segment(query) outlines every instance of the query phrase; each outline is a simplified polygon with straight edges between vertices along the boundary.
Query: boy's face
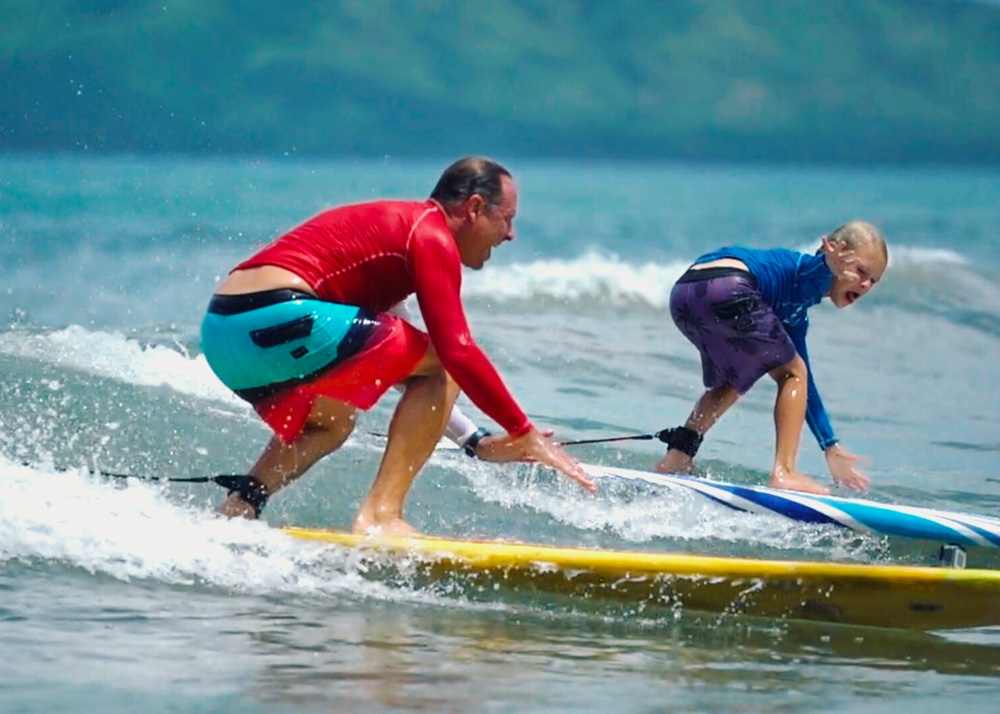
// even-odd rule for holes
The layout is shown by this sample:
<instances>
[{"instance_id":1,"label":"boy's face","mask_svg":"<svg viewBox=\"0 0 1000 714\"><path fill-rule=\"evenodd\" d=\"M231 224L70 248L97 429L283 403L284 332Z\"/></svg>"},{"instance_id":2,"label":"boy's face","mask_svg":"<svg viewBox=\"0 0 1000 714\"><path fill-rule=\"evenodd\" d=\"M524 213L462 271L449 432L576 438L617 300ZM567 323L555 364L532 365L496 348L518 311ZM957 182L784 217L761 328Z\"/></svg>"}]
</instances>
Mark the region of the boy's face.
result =
<instances>
[{"instance_id":1,"label":"boy's face","mask_svg":"<svg viewBox=\"0 0 1000 714\"><path fill-rule=\"evenodd\" d=\"M886 262L881 249L875 242L865 242L852 249L847 247L845 242L831 242L828 254L828 264L834 273L834 279L829 294L832 302L839 308L847 307L868 293L881 278L886 268Z\"/></svg>"}]
</instances>

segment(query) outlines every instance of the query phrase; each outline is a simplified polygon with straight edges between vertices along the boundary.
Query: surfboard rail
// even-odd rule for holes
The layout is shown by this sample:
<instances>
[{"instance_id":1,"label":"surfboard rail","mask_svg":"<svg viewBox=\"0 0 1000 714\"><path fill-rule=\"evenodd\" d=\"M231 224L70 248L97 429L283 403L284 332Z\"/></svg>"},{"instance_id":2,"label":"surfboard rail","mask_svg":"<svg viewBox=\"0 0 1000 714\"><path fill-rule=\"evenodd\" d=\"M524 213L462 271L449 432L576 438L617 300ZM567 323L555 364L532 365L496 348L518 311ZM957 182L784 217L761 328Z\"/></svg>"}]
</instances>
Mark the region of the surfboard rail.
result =
<instances>
[{"instance_id":1,"label":"surfboard rail","mask_svg":"<svg viewBox=\"0 0 1000 714\"><path fill-rule=\"evenodd\" d=\"M424 576L436 579L458 577L472 585L486 585L597 600L609 599L644 607L682 608L704 612L824 621L843 624L923 630L956 629L1000 624L1000 571L913 566L807 561L763 560L677 553L606 550L493 541L460 540L435 537L370 537L333 530L286 526L282 530L294 538L327 543L351 549L367 557L416 565Z\"/></svg>"}]
</instances>

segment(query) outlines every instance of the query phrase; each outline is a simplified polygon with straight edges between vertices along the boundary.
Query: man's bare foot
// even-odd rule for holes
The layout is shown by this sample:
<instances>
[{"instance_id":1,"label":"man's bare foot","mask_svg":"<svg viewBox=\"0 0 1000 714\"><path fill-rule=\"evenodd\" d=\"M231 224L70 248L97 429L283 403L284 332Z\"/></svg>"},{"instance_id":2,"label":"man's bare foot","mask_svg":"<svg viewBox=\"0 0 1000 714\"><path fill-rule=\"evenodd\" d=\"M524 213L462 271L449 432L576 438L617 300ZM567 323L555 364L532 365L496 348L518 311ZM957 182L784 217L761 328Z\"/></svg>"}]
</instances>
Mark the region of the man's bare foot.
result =
<instances>
[{"instance_id":1,"label":"man's bare foot","mask_svg":"<svg viewBox=\"0 0 1000 714\"><path fill-rule=\"evenodd\" d=\"M824 486L796 470L775 469L772 475L769 485L773 488L798 491L822 495L829 495L830 489Z\"/></svg>"},{"instance_id":2,"label":"man's bare foot","mask_svg":"<svg viewBox=\"0 0 1000 714\"><path fill-rule=\"evenodd\" d=\"M244 501L238 493L232 493L220 504L217 510L219 514L231 518L244 518L252 520L258 517L254 508L249 504Z\"/></svg>"},{"instance_id":3,"label":"man's bare foot","mask_svg":"<svg viewBox=\"0 0 1000 714\"><path fill-rule=\"evenodd\" d=\"M371 515L359 513L352 526L352 532L356 534L377 536L378 535L398 537L408 537L416 535L415 529L403 519L398 517L379 520Z\"/></svg>"},{"instance_id":4,"label":"man's bare foot","mask_svg":"<svg viewBox=\"0 0 1000 714\"><path fill-rule=\"evenodd\" d=\"M689 474L694 472L693 465L693 460L686 454L678 450L670 449L653 467L656 472L666 474Z\"/></svg>"}]
</instances>

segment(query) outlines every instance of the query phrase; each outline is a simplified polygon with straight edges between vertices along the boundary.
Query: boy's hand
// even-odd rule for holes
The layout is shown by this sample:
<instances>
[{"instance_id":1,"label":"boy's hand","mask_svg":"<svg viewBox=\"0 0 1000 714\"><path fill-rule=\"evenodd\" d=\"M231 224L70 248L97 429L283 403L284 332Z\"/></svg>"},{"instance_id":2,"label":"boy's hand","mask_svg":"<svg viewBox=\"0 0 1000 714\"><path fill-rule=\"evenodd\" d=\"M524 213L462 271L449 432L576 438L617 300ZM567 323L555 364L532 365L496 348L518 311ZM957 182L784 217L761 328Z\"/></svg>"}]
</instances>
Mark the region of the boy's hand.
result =
<instances>
[{"instance_id":1,"label":"boy's hand","mask_svg":"<svg viewBox=\"0 0 1000 714\"><path fill-rule=\"evenodd\" d=\"M855 268L858 262L858 256L854 250L846 247L846 243L831 240L824 237L822 241L824 249L827 265L837 278L852 281L859 281L860 277Z\"/></svg>"},{"instance_id":2,"label":"boy's hand","mask_svg":"<svg viewBox=\"0 0 1000 714\"><path fill-rule=\"evenodd\" d=\"M856 491L865 491L870 484L870 479L856 468L859 457L849 452L839 444L835 444L824 451L828 469L835 484Z\"/></svg>"}]
</instances>

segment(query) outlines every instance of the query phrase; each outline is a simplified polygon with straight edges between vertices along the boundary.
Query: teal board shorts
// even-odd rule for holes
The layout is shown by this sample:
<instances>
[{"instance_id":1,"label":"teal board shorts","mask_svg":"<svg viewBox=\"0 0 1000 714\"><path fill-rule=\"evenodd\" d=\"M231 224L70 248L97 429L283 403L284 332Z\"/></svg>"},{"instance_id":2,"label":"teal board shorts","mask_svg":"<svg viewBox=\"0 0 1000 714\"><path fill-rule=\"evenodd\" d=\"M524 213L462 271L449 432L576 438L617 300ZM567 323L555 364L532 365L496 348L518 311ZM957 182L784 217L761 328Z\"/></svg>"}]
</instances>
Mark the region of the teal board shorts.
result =
<instances>
[{"instance_id":1,"label":"teal board shorts","mask_svg":"<svg viewBox=\"0 0 1000 714\"><path fill-rule=\"evenodd\" d=\"M362 409L370 409L387 390L410 375L427 352L430 343L428 336L397 316L321 300L309 294L287 288L239 295L213 295L201 328L201 349L210 367L227 387L249 403L283 441L292 442L304 429L317 397L328 397Z\"/></svg>"},{"instance_id":2,"label":"teal board shorts","mask_svg":"<svg viewBox=\"0 0 1000 714\"><path fill-rule=\"evenodd\" d=\"M318 300L309 294L293 290L275 290L234 296L214 295L202 324L201 348L210 366L223 383L237 394L251 403L296 383L308 381L363 349L379 321L360 308Z\"/></svg>"}]
</instances>

